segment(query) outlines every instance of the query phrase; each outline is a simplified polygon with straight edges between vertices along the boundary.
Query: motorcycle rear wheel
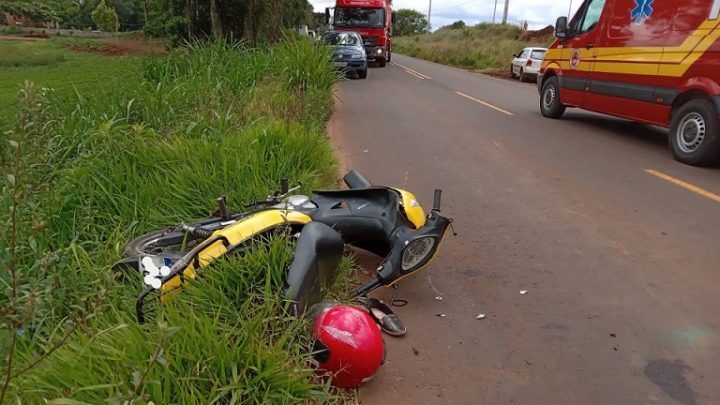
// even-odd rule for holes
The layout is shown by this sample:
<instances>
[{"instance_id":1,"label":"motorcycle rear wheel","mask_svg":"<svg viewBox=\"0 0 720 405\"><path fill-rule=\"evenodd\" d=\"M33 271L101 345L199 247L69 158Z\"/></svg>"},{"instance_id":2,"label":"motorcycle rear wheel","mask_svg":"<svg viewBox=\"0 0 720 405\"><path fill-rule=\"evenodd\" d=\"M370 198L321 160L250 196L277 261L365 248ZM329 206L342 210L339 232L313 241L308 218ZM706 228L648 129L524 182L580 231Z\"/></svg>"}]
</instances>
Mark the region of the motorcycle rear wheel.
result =
<instances>
[{"instance_id":1,"label":"motorcycle rear wheel","mask_svg":"<svg viewBox=\"0 0 720 405\"><path fill-rule=\"evenodd\" d=\"M113 265L113 271L115 279L119 281L126 281L128 275L133 274L141 275L140 262L144 256L160 256L174 262L182 258L185 254L203 240L194 236L177 227L151 232L140 236L129 242L125 247L123 251L121 260Z\"/></svg>"}]
</instances>

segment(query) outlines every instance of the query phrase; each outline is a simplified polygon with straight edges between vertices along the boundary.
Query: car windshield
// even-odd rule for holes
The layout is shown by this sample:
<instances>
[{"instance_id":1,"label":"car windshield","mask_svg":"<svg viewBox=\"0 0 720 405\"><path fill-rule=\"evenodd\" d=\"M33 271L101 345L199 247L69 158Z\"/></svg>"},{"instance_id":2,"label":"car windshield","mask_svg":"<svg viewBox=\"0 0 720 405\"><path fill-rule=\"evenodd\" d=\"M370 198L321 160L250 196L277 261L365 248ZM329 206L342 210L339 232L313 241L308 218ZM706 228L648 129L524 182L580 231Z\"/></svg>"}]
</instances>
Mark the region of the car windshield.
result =
<instances>
[{"instance_id":1,"label":"car windshield","mask_svg":"<svg viewBox=\"0 0 720 405\"><path fill-rule=\"evenodd\" d=\"M543 60L546 53L546 51L544 50L533 50L530 57L531 59L542 60Z\"/></svg>"},{"instance_id":2,"label":"car windshield","mask_svg":"<svg viewBox=\"0 0 720 405\"><path fill-rule=\"evenodd\" d=\"M381 28L385 26L385 13L384 9L368 8L351 8L337 7L335 10L334 22L335 26L342 27L356 27L377 28Z\"/></svg>"},{"instance_id":3,"label":"car windshield","mask_svg":"<svg viewBox=\"0 0 720 405\"><path fill-rule=\"evenodd\" d=\"M323 35L322 42L327 45L338 46L338 45L353 46L360 46L361 42L357 35L347 32L328 32Z\"/></svg>"}]
</instances>

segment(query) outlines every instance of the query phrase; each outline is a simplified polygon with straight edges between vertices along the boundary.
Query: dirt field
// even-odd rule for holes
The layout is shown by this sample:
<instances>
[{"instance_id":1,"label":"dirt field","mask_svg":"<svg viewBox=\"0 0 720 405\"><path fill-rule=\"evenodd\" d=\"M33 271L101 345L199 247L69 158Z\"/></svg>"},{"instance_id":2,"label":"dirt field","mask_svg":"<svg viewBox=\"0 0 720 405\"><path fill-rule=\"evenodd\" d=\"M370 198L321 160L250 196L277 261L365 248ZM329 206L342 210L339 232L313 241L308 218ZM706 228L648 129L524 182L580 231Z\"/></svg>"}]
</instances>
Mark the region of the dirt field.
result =
<instances>
[{"instance_id":1,"label":"dirt field","mask_svg":"<svg viewBox=\"0 0 720 405\"><path fill-rule=\"evenodd\" d=\"M129 39L99 39L91 41L84 41L66 46L73 51L95 53L107 56L122 56L145 55L161 55L165 54L165 47L163 41L141 41Z\"/></svg>"}]
</instances>

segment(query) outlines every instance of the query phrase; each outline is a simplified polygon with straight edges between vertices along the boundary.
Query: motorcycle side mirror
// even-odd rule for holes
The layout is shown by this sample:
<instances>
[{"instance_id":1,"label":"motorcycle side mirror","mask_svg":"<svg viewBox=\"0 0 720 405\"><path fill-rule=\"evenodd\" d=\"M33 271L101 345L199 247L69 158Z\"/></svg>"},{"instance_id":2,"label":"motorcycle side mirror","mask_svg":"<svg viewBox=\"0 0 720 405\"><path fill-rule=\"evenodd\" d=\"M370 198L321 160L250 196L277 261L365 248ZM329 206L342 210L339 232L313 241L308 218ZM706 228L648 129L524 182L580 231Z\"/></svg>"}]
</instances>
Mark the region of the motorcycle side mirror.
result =
<instances>
[{"instance_id":1,"label":"motorcycle side mirror","mask_svg":"<svg viewBox=\"0 0 720 405\"><path fill-rule=\"evenodd\" d=\"M568 21L567 17L561 16L563 17L559 17L556 21L555 30L555 37L560 38L566 38L568 33L567 31L567 27Z\"/></svg>"},{"instance_id":2,"label":"motorcycle side mirror","mask_svg":"<svg viewBox=\"0 0 720 405\"><path fill-rule=\"evenodd\" d=\"M280 194L283 195L287 194L289 191L289 181L288 177L282 177L280 180Z\"/></svg>"}]
</instances>

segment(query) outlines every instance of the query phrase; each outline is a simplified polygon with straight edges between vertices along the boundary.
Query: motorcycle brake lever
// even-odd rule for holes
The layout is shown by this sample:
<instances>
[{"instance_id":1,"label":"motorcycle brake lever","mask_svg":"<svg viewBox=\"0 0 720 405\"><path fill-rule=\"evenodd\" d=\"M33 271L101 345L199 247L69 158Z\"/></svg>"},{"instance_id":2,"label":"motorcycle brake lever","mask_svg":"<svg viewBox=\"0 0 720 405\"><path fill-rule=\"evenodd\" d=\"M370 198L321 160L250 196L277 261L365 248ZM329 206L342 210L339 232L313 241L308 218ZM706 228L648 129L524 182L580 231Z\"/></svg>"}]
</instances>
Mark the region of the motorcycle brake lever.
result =
<instances>
[{"instance_id":1,"label":"motorcycle brake lever","mask_svg":"<svg viewBox=\"0 0 720 405\"><path fill-rule=\"evenodd\" d=\"M455 230L454 225L454 219L450 218L449 219L449 225L453 234L453 236L458 236L458 234Z\"/></svg>"}]
</instances>

